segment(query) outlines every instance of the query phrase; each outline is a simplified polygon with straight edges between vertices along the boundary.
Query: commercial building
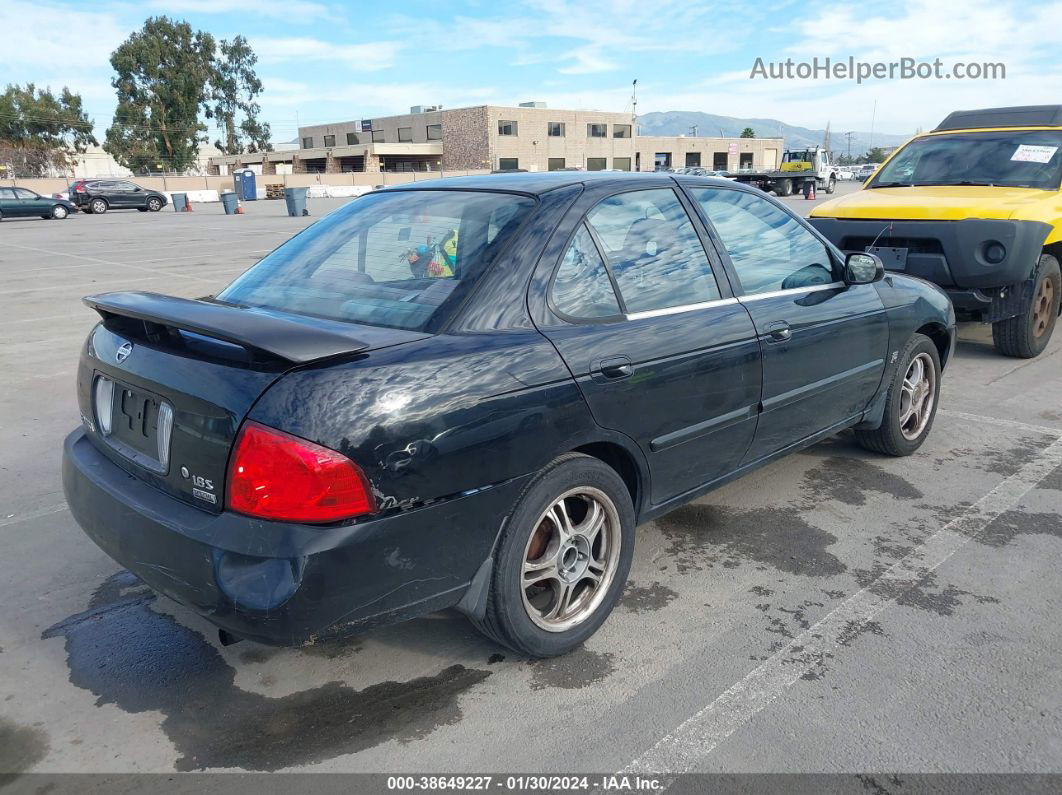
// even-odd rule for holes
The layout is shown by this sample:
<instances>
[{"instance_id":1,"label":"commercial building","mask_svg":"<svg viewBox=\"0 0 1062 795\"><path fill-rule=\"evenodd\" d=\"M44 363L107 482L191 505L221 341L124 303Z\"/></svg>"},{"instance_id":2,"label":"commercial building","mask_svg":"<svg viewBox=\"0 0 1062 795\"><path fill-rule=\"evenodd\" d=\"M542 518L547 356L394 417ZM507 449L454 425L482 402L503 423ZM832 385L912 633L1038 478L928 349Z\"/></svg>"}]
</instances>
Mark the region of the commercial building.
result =
<instances>
[{"instance_id":1,"label":"commercial building","mask_svg":"<svg viewBox=\"0 0 1062 795\"><path fill-rule=\"evenodd\" d=\"M212 173L225 174L236 168L260 166L261 173L432 172L524 169L528 171L575 169L645 171L693 166L722 170L777 167L782 148L782 138L760 139L638 136L631 114L613 112L551 109L536 101L515 107L484 105L454 109L414 106L408 114L300 127L298 150L210 158Z\"/></svg>"}]
</instances>

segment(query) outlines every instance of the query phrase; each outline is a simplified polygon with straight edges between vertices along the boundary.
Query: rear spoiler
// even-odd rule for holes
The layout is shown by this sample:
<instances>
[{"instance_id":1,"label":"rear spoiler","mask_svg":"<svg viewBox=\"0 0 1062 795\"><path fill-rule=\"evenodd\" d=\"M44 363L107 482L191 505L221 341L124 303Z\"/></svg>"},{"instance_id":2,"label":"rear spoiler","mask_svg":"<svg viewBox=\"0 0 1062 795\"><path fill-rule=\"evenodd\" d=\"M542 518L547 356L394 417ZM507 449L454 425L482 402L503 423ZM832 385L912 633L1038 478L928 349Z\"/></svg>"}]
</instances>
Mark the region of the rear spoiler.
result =
<instances>
[{"instance_id":1,"label":"rear spoiler","mask_svg":"<svg viewBox=\"0 0 1062 795\"><path fill-rule=\"evenodd\" d=\"M202 300L193 300L147 292L112 292L82 298L85 304L99 313L105 322L113 318L129 318L195 333L266 353L292 363L301 364L338 355L356 353L372 346L354 335L356 329L340 322L309 318L291 318L266 310L233 306Z\"/></svg>"}]
</instances>

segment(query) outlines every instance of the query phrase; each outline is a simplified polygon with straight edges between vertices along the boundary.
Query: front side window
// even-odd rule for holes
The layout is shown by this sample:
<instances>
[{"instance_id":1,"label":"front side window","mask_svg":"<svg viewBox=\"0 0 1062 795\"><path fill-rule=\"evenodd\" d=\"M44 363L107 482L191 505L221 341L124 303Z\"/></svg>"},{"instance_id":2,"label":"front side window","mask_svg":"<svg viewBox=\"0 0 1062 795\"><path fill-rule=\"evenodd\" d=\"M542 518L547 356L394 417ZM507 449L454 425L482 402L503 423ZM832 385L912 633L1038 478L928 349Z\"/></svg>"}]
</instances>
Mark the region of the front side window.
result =
<instances>
[{"instance_id":1,"label":"front side window","mask_svg":"<svg viewBox=\"0 0 1062 795\"><path fill-rule=\"evenodd\" d=\"M605 199L588 214L587 219L599 240L627 311L639 312L700 303L720 298L720 294L704 249L688 215L672 189L653 189L622 193Z\"/></svg>"},{"instance_id":2,"label":"front side window","mask_svg":"<svg viewBox=\"0 0 1062 795\"><path fill-rule=\"evenodd\" d=\"M510 239L534 205L533 199L513 195L466 191L397 191L364 196L335 212L276 249L222 291L216 300L223 303L259 307L335 320L431 332L443 324Z\"/></svg>"},{"instance_id":3,"label":"front side window","mask_svg":"<svg viewBox=\"0 0 1062 795\"><path fill-rule=\"evenodd\" d=\"M15 198L22 200L31 200L39 198L41 197L33 191L23 188L14 188Z\"/></svg>"},{"instance_id":4,"label":"front side window","mask_svg":"<svg viewBox=\"0 0 1062 795\"><path fill-rule=\"evenodd\" d=\"M621 310L613 287L600 254L584 224L580 225L554 277L550 295L554 306L561 314L574 318L595 319L620 315Z\"/></svg>"},{"instance_id":5,"label":"front side window","mask_svg":"<svg viewBox=\"0 0 1062 795\"><path fill-rule=\"evenodd\" d=\"M324 139L323 144L325 148L330 148L335 146L335 134L331 135L324 135Z\"/></svg>"},{"instance_id":6,"label":"front side window","mask_svg":"<svg viewBox=\"0 0 1062 795\"><path fill-rule=\"evenodd\" d=\"M1021 130L933 135L911 141L882 168L868 187L877 188L896 186L976 185L1029 188L1054 191L1059 189L1062 176L1062 132L1054 130L1020 131Z\"/></svg>"},{"instance_id":7,"label":"front side window","mask_svg":"<svg viewBox=\"0 0 1062 795\"><path fill-rule=\"evenodd\" d=\"M764 293L778 290L803 288L834 282L833 267L825 245L809 231L793 216L751 192L724 189L706 188L691 190L693 195L716 230L731 260L746 294Z\"/></svg>"},{"instance_id":8,"label":"front side window","mask_svg":"<svg viewBox=\"0 0 1062 795\"><path fill-rule=\"evenodd\" d=\"M594 138L602 138L607 137L607 124L597 123L587 123L587 136Z\"/></svg>"},{"instance_id":9,"label":"front side window","mask_svg":"<svg viewBox=\"0 0 1062 795\"><path fill-rule=\"evenodd\" d=\"M517 136L517 122L509 120L500 120L498 123L498 134L501 136Z\"/></svg>"}]
</instances>

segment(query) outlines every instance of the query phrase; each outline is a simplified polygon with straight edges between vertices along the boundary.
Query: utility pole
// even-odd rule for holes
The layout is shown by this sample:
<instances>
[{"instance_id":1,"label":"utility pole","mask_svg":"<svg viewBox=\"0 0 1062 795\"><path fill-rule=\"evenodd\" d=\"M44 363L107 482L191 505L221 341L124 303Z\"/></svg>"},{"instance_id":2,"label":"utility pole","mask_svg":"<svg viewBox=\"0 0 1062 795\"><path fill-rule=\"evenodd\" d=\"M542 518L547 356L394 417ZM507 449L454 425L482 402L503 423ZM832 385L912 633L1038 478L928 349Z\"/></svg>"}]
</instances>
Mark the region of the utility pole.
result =
<instances>
[{"instance_id":1,"label":"utility pole","mask_svg":"<svg viewBox=\"0 0 1062 795\"><path fill-rule=\"evenodd\" d=\"M698 133L698 124L692 124L689 129L689 133L690 137L697 137Z\"/></svg>"},{"instance_id":2,"label":"utility pole","mask_svg":"<svg viewBox=\"0 0 1062 795\"><path fill-rule=\"evenodd\" d=\"M844 133L844 134L847 139L847 158L849 163L851 163L851 145L852 137L854 133L851 131Z\"/></svg>"}]
</instances>

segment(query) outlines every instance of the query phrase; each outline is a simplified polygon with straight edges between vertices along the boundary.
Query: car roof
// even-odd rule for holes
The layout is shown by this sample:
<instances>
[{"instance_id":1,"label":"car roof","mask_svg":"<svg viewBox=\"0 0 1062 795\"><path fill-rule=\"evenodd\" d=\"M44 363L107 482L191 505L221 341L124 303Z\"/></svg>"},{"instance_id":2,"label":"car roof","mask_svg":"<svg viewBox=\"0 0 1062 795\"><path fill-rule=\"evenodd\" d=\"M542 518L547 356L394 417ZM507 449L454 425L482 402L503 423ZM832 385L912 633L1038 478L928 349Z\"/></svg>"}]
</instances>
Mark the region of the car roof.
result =
<instances>
[{"instance_id":1,"label":"car roof","mask_svg":"<svg viewBox=\"0 0 1062 795\"><path fill-rule=\"evenodd\" d=\"M568 186L582 184L592 184L596 186L609 183L624 187L634 185L659 186L671 186L678 180L684 184L699 184L729 187L743 187L730 180L713 177L657 172L603 172L553 171L549 172L535 172L491 174L444 178L386 187L380 192L395 191L448 189L453 190L490 190L537 195Z\"/></svg>"},{"instance_id":2,"label":"car roof","mask_svg":"<svg viewBox=\"0 0 1062 795\"><path fill-rule=\"evenodd\" d=\"M951 112L932 132L994 128L1039 127L1055 127L1062 126L1062 105L1037 105L1035 106L1019 106L959 111Z\"/></svg>"}]
</instances>

